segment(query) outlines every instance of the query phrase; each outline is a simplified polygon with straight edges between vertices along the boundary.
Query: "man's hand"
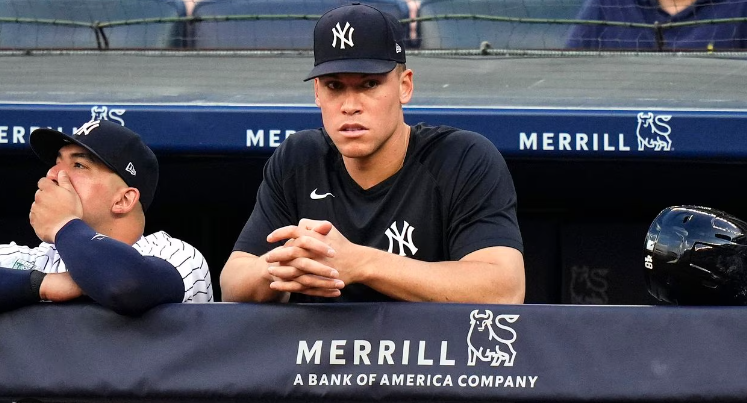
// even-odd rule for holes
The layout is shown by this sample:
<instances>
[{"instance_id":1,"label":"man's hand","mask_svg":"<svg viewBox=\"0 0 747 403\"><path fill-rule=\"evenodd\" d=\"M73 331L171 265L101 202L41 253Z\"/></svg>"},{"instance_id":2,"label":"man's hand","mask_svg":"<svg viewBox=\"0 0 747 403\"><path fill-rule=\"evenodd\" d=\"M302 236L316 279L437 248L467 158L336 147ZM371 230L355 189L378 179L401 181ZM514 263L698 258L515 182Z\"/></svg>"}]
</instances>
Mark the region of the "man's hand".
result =
<instances>
[{"instance_id":1,"label":"man's hand","mask_svg":"<svg viewBox=\"0 0 747 403\"><path fill-rule=\"evenodd\" d=\"M302 219L297 226L289 226L277 229L268 236L268 242L286 241L284 245L268 252L265 258L272 265L267 269L274 280L270 285L272 289L279 291L301 293L312 296L329 297L336 297L340 295L340 290L345 286L345 282L340 279L340 274L335 265L336 250L331 246L333 238L329 237L332 232L339 234L329 222L325 221Z\"/></svg>"},{"instance_id":2,"label":"man's hand","mask_svg":"<svg viewBox=\"0 0 747 403\"><path fill-rule=\"evenodd\" d=\"M59 171L56 182L46 177L39 180L38 187L29 215L30 222L37 236L43 241L49 243L54 243L57 232L68 222L77 218L82 218L83 210L81 199L70 181L69 177L65 171Z\"/></svg>"},{"instance_id":3,"label":"man's hand","mask_svg":"<svg viewBox=\"0 0 747 403\"><path fill-rule=\"evenodd\" d=\"M68 272L62 273L51 273L46 275L43 280L40 289L40 299L56 302L62 302L74 299L84 295L83 291L80 288L73 280Z\"/></svg>"}]
</instances>

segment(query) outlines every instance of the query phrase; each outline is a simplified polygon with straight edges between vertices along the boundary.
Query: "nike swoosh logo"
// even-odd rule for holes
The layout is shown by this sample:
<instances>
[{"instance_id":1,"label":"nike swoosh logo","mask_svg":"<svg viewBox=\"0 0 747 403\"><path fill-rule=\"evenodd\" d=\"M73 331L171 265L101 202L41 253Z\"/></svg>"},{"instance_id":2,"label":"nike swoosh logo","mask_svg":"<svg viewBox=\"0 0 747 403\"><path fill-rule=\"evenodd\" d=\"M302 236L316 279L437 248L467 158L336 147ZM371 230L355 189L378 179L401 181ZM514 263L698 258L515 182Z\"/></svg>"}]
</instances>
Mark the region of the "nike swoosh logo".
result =
<instances>
[{"instance_id":1,"label":"nike swoosh logo","mask_svg":"<svg viewBox=\"0 0 747 403\"><path fill-rule=\"evenodd\" d=\"M335 196L331 193L317 194L317 189L315 189L311 192L310 197L312 199L317 200L327 198L325 197L330 196L334 197Z\"/></svg>"}]
</instances>

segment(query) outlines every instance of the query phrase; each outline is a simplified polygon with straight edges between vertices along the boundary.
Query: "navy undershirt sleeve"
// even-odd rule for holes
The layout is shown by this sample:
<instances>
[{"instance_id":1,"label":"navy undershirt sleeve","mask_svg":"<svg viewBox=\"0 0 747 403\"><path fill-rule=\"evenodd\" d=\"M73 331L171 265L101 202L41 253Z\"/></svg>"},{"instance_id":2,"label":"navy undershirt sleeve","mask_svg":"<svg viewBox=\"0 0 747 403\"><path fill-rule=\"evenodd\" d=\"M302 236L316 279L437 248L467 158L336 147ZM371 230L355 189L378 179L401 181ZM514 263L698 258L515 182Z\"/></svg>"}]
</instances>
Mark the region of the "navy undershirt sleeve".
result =
<instances>
[{"instance_id":1,"label":"navy undershirt sleeve","mask_svg":"<svg viewBox=\"0 0 747 403\"><path fill-rule=\"evenodd\" d=\"M34 293L31 286L30 281L33 270L17 270L0 267L0 312L8 311L36 303L40 301L40 297L38 293Z\"/></svg>"},{"instance_id":2,"label":"navy undershirt sleeve","mask_svg":"<svg viewBox=\"0 0 747 403\"><path fill-rule=\"evenodd\" d=\"M81 220L76 219L71 221L58 231L55 241L56 247L72 278L89 297L100 304L124 315L139 315L158 304L182 302L185 290L181 276L175 267L165 260L151 256L143 256L131 246L119 241L98 234Z\"/></svg>"}]
</instances>

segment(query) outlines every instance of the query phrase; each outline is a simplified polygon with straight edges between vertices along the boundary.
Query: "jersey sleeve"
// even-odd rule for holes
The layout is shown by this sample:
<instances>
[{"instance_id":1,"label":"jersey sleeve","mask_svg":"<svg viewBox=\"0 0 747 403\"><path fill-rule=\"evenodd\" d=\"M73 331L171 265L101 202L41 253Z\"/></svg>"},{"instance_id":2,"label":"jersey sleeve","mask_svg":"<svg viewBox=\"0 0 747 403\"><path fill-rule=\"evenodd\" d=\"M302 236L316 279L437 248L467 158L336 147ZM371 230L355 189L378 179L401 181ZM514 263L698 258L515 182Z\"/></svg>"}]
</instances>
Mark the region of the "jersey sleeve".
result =
<instances>
[{"instance_id":1,"label":"jersey sleeve","mask_svg":"<svg viewBox=\"0 0 747 403\"><path fill-rule=\"evenodd\" d=\"M268 160L264 167L263 180L258 189L254 207L234 246L233 250L246 252L257 256L262 255L276 246L267 242L266 237L274 230L281 227L296 224L292 220L292 216L283 183L288 180L286 172L291 169L283 161L288 161L286 149L290 144L292 136L280 145Z\"/></svg>"},{"instance_id":2,"label":"jersey sleeve","mask_svg":"<svg viewBox=\"0 0 747 403\"><path fill-rule=\"evenodd\" d=\"M173 237L162 231L146 237L134 245L142 255L155 257L166 261L178 271L184 285L184 294L182 302L214 302L211 277L208 265L204 257L199 250L188 243Z\"/></svg>"},{"instance_id":3,"label":"jersey sleeve","mask_svg":"<svg viewBox=\"0 0 747 403\"><path fill-rule=\"evenodd\" d=\"M488 139L478 134L470 132L462 132L460 136L467 139L466 146L448 146L450 162L446 165L455 167L454 174L450 180L446 181L443 190L448 201L447 208L448 223L447 227L448 245L451 257L456 260L460 259L472 252L489 247L498 246L511 247L523 253L523 243L516 214L517 204L517 197L512 177L502 155Z\"/></svg>"}]
</instances>

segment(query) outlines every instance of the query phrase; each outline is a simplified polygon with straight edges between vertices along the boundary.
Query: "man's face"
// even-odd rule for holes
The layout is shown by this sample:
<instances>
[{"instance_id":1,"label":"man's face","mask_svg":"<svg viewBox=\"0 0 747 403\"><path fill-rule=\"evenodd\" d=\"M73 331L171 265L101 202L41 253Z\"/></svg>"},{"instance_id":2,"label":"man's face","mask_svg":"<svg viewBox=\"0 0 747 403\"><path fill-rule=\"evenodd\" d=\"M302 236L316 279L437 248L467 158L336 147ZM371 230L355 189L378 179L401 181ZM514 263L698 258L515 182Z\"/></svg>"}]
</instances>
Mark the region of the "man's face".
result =
<instances>
[{"instance_id":1,"label":"man's face","mask_svg":"<svg viewBox=\"0 0 747 403\"><path fill-rule=\"evenodd\" d=\"M341 154L348 158L375 160L378 154L385 152L389 140L396 130L404 126L402 105L410 101L412 94L412 71L396 68L387 74L361 74L345 73L322 76L314 80L316 104L320 107L324 126Z\"/></svg>"},{"instance_id":2,"label":"man's face","mask_svg":"<svg viewBox=\"0 0 747 403\"><path fill-rule=\"evenodd\" d=\"M121 192L128 188L121 178L87 150L77 145L71 144L63 147L59 150L55 165L47 173L47 178L56 182L60 170L64 170L68 174L71 183L81 199L83 210L83 220L95 229L111 217L113 205Z\"/></svg>"}]
</instances>

